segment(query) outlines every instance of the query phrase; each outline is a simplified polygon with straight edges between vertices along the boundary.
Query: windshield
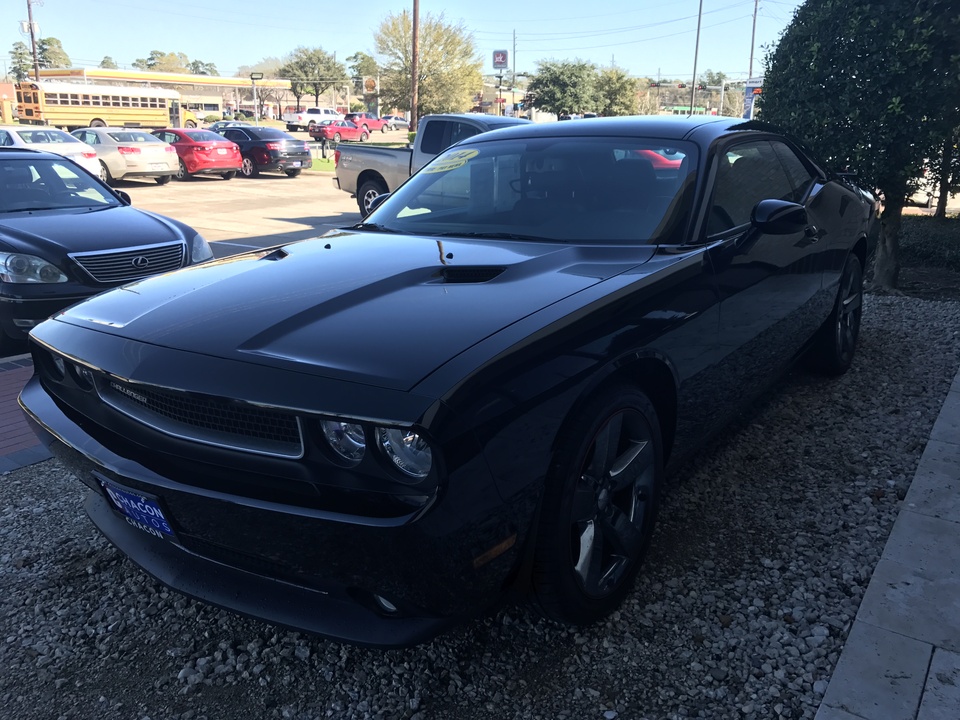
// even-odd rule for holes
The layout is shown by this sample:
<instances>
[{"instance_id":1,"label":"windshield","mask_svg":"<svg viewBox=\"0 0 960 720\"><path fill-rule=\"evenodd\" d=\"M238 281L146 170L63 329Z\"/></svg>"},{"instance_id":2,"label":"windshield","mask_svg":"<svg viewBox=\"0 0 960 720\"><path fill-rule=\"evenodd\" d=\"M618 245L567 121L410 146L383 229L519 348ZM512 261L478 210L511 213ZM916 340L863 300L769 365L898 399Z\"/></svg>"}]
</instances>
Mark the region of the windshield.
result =
<instances>
[{"instance_id":1,"label":"windshield","mask_svg":"<svg viewBox=\"0 0 960 720\"><path fill-rule=\"evenodd\" d=\"M697 163L695 146L686 142L635 138L579 137L549 137L480 142L451 148L423 168L370 215L368 221L380 230L429 235L503 238L508 237L580 244L679 244L692 205L693 173Z\"/></svg>"},{"instance_id":2,"label":"windshield","mask_svg":"<svg viewBox=\"0 0 960 720\"><path fill-rule=\"evenodd\" d=\"M118 143L158 143L163 141L149 133L142 131L112 131L107 133L109 137Z\"/></svg>"},{"instance_id":3,"label":"windshield","mask_svg":"<svg viewBox=\"0 0 960 720\"><path fill-rule=\"evenodd\" d=\"M103 185L68 162L42 159L22 159L0 158L0 214L28 210L44 210L68 208L100 208L121 205L116 197Z\"/></svg>"},{"instance_id":4,"label":"windshield","mask_svg":"<svg viewBox=\"0 0 960 720\"><path fill-rule=\"evenodd\" d=\"M67 133L59 130L46 128L39 130L17 130L15 131L25 143L31 144L42 143L76 143L81 142Z\"/></svg>"}]
</instances>

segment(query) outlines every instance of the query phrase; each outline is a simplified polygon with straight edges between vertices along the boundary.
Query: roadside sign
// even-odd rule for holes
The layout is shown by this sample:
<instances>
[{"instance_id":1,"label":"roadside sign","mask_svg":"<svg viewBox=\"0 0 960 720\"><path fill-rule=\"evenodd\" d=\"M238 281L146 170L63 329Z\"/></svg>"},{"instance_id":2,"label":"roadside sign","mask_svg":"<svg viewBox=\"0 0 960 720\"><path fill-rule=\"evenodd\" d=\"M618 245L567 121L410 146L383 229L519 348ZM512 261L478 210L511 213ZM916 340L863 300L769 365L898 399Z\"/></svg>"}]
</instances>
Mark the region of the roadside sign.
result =
<instances>
[{"instance_id":1,"label":"roadside sign","mask_svg":"<svg viewBox=\"0 0 960 720\"><path fill-rule=\"evenodd\" d=\"M508 50L498 50L493 52L493 69L506 69L509 67L508 60Z\"/></svg>"}]
</instances>

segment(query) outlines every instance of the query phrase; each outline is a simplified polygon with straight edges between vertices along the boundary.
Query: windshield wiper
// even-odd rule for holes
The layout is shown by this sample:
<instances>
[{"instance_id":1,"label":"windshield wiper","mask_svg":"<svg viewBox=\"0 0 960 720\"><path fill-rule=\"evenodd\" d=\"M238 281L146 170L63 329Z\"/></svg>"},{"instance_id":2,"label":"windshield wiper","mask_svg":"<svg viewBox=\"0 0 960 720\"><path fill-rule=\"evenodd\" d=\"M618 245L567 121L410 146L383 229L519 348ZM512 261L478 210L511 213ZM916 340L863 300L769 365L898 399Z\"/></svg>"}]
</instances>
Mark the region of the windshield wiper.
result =
<instances>
[{"instance_id":1,"label":"windshield wiper","mask_svg":"<svg viewBox=\"0 0 960 720\"><path fill-rule=\"evenodd\" d=\"M355 230L367 230L376 232L391 233L395 234L402 232L399 230L391 228L375 223L366 223L362 222L348 228Z\"/></svg>"}]
</instances>

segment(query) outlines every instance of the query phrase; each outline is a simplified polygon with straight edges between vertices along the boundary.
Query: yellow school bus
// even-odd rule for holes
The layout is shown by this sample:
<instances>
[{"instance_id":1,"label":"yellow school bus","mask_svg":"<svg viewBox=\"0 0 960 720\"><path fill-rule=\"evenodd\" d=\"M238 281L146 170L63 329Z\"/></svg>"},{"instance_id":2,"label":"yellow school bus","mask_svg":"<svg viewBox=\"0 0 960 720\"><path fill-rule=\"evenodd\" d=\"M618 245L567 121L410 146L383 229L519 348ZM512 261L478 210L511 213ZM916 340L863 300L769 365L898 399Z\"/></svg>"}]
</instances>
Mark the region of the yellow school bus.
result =
<instances>
[{"instance_id":1,"label":"yellow school bus","mask_svg":"<svg viewBox=\"0 0 960 720\"><path fill-rule=\"evenodd\" d=\"M178 91L154 87L132 87L84 84L67 82L27 80L16 84L17 107L20 123L53 126L70 130L79 128L108 126L154 128L177 127L197 127L197 118L193 113L183 108Z\"/></svg>"}]
</instances>

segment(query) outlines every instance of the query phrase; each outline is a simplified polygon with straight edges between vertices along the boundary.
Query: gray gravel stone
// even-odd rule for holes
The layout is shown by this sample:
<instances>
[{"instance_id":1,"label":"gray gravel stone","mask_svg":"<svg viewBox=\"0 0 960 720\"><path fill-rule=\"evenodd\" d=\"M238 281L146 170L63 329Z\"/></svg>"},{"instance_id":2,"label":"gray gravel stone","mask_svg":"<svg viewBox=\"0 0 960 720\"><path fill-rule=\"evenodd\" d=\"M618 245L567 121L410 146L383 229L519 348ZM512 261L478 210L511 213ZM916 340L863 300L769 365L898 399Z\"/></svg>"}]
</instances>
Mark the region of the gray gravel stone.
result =
<instances>
[{"instance_id":1,"label":"gray gravel stone","mask_svg":"<svg viewBox=\"0 0 960 720\"><path fill-rule=\"evenodd\" d=\"M0 698L4 715L24 720L59 718L212 720L216 718L401 718L405 720L505 718L540 719L813 718L941 404L960 363L960 303L871 296L866 299L861 345L853 368L842 378L826 379L796 370L676 474L666 491L654 545L634 591L616 614L590 628L564 628L516 606L468 623L417 649L382 651L344 646L265 625L185 598L159 585L113 549L83 516L81 486L53 460L0 476L0 663Z\"/></svg>"}]
</instances>

